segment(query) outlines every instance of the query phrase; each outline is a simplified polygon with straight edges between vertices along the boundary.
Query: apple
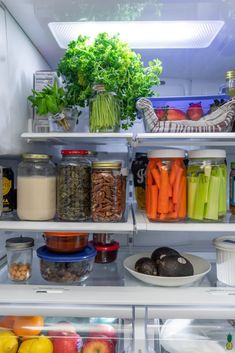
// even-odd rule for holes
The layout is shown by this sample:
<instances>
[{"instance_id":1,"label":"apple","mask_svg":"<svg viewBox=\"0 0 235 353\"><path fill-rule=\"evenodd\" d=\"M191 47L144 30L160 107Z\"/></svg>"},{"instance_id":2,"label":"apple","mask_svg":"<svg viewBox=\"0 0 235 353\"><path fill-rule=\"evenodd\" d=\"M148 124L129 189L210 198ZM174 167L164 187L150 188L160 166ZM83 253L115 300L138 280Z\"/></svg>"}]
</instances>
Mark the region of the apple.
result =
<instances>
[{"instance_id":1,"label":"apple","mask_svg":"<svg viewBox=\"0 0 235 353\"><path fill-rule=\"evenodd\" d=\"M72 323L67 322L59 322L49 331L48 332L48 336L50 336L53 344L53 353L77 353L81 351L83 344L82 338L78 333L77 335L75 327L71 324Z\"/></svg>"},{"instance_id":2,"label":"apple","mask_svg":"<svg viewBox=\"0 0 235 353\"><path fill-rule=\"evenodd\" d=\"M92 331L89 332L87 339L89 342L89 340L93 340L95 338L104 338L106 337L113 342L114 349L117 343L118 337L116 329L111 325L107 324L97 324Z\"/></svg>"},{"instance_id":3,"label":"apple","mask_svg":"<svg viewBox=\"0 0 235 353\"><path fill-rule=\"evenodd\" d=\"M86 341L86 342L83 347L82 353L114 353L114 347L112 341L103 339L101 338L96 338L98 339L93 339L89 341ZM67 351L65 352L67 353Z\"/></svg>"}]
</instances>

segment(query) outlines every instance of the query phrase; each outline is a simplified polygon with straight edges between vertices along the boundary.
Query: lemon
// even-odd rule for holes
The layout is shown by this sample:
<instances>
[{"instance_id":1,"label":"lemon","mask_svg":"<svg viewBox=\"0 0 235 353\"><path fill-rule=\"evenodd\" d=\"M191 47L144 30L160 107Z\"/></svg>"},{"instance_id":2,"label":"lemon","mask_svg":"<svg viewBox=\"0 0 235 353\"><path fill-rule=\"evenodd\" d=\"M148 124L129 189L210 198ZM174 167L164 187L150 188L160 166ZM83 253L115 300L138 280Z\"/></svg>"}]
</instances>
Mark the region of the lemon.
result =
<instances>
[{"instance_id":1,"label":"lemon","mask_svg":"<svg viewBox=\"0 0 235 353\"><path fill-rule=\"evenodd\" d=\"M52 342L48 338L44 336L40 336L39 338L31 339L27 340L22 343L18 352L19 353L53 353L53 346Z\"/></svg>"},{"instance_id":2,"label":"lemon","mask_svg":"<svg viewBox=\"0 0 235 353\"><path fill-rule=\"evenodd\" d=\"M0 332L0 353L16 353L18 348L18 341L16 336L10 331L4 331Z\"/></svg>"}]
</instances>

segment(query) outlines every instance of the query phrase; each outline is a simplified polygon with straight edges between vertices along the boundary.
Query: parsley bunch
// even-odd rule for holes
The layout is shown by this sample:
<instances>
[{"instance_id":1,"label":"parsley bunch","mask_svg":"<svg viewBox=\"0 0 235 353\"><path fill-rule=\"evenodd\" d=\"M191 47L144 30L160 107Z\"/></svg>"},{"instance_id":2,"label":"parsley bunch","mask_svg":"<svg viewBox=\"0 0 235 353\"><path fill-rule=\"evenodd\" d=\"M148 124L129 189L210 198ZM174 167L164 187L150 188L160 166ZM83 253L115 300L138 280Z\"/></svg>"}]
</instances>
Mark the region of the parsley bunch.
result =
<instances>
[{"instance_id":1,"label":"parsley bunch","mask_svg":"<svg viewBox=\"0 0 235 353\"><path fill-rule=\"evenodd\" d=\"M157 59L149 62L149 66L145 68L141 60L141 56L130 49L127 44L121 41L117 35L111 37L106 33L100 33L93 43L89 43L89 37L83 36L79 36L77 40L70 42L64 55L61 59L58 66L58 74L63 76L68 101L72 105L77 105L84 106L88 104L88 101L92 94L92 89L95 84L104 84L106 90L112 92L116 93L121 102L121 112L122 128L127 129L132 126L136 116L135 102L137 98L144 96L150 96L155 95L151 88L155 85L159 85L160 81L158 76L162 71L161 62Z\"/></svg>"}]
</instances>

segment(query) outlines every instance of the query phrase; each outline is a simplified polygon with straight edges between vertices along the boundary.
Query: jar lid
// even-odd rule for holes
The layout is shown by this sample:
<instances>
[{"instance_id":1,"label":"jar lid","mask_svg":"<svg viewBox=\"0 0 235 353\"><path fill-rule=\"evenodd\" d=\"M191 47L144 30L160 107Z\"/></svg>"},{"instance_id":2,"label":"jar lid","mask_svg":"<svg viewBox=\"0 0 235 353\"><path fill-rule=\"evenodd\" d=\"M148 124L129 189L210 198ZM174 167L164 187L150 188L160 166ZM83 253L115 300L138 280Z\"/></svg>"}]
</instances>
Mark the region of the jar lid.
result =
<instances>
[{"instance_id":1,"label":"jar lid","mask_svg":"<svg viewBox=\"0 0 235 353\"><path fill-rule=\"evenodd\" d=\"M147 158L185 158L185 153L183 150L175 149L156 149L158 150L153 150L148 152L147 156L149 157Z\"/></svg>"},{"instance_id":2,"label":"jar lid","mask_svg":"<svg viewBox=\"0 0 235 353\"><path fill-rule=\"evenodd\" d=\"M34 154L26 153L22 155L22 158L25 159L50 159L51 157L50 155L44 154Z\"/></svg>"},{"instance_id":3,"label":"jar lid","mask_svg":"<svg viewBox=\"0 0 235 353\"><path fill-rule=\"evenodd\" d=\"M61 153L63 155L88 155L89 153L89 151L87 150L62 150Z\"/></svg>"},{"instance_id":4,"label":"jar lid","mask_svg":"<svg viewBox=\"0 0 235 353\"><path fill-rule=\"evenodd\" d=\"M95 169L103 168L106 169L121 169L122 163L122 161L94 161L96 162L92 162L92 168Z\"/></svg>"},{"instance_id":5,"label":"jar lid","mask_svg":"<svg viewBox=\"0 0 235 353\"><path fill-rule=\"evenodd\" d=\"M37 255L40 259L45 260L49 262L79 262L85 260L92 259L90 258L95 258L97 252L96 251L94 247L90 244L83 250L72 254L59 254L49 251L47 247L43 246L37 249Z\"/></svg>"},{"instance_id":6,"label":"jar lid","mask_svg":"<svg viewBox=\"0 0 235 353\"><path fill-rule=\"evenodd\" d=\"M227 79L234 78L235 78L235 70L230 70L232 71L227 71L226 73L226 77Z\"/></svg>"},{"instance_id":7,"label":"jar lid","mask_svg":"<svg viewBox=\"0 0 235 353\"><path fill-rule=\"evenodd\" d=\"M117 251L119 248L120 247L119 242L113 241L112 243L104 245L95 245L95 249L98 251Z\"/></svg>"},{"instance_id":8,"label":"jar lid","mask_svg":"<svg viewBox=\"0 0 235 353\"><path fill-rule=\"evenodd\" d=\"M225 150L213 149L207 149L205 150L197 150L189 151L188 154L188 158L191 159L212 158L218 158L225 159L226 157L226 152Z\"/></svg>"},{"instance_id":9,"label":"jar lid","mask_svg":"<svg viewBox=\"0 0 235 353\"><path fill-rule=\"evenodd\" d=\"M64 237L71 237L84 236L88 236L88 233L74 232L76 233L66 232L45 232L44 234L47 236Z\"/></svg>"},{"instance_id":10,"label":"jar lid","mask_svg":"<svg viewBox=\"0 0 235 353\"><path fill-rule=\"evenodd\" d=\"M25 237L19 236L21 237L17 237L11 238L6 240L6 248L14 250L21 250L33 247L34 245L34 239L29 237Z\"/></svg>"},{"instance_id":11,"label":"jar lid","mask_svg":"<svg viewBox=\"0 0 235 353\"><path fill-rule=\"evenodd\" d=\"M213 241L213 243L216 249L222 250L226 250L230 252L235 252L235 236L221 236L223 237L215 238Z\"/></svg>"}]
</instances>

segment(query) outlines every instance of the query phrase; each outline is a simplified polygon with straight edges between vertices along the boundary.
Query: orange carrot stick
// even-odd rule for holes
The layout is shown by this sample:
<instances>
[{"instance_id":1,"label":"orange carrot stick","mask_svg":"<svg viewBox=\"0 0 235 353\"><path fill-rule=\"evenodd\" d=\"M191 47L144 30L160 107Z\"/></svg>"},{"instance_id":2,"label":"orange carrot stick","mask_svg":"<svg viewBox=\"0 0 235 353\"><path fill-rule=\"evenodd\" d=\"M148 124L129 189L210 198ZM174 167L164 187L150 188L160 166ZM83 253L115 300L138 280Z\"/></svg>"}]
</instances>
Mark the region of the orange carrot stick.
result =
<instances>
[{"instance_id":1,"label":"orange carrot stick","mask_svg":"<svg viewBox=\"0 0 235 353\"><path fill-rule=\"evenodd\" d=\"M177 204L180 198L179 192L180 190L180 182L184 173L184 170L182 168L176 167L177 169L176 177L173 187L173 203L176 204Z\"/></svg>"},{"instance_id":2,"label":"orange carrot stick","mask_svg":"<svg viewBox=\"0 0 235 353\"><path fill-rule=\"evenodd\" d=\"M170 171L169 178L171 186L173 186L176 178L176 169L175 164L172 164L171 170Z\"/></svg>"},{"instance_id":3,"label":"orange carrot stick","mask_svg":"<svg viewBox=\"0 0 235 353\"><path fill-rule=\"evenodd\" d=\"M169 198L169 202L168 206L169 212L173 212L174 210L174 208L172 198Z\"/></svg>"},{"instance_id":4,"label":"orange carrot stick","mask_svg":"<svg viewBox=\"0 0 235 353\"><path fill-rule=\"evenodd\" d=\"M150 205L148 209L148 213L147 215L150 220L156 220L157 218L157 214L158 196L158 189L157 185L153 185L149 188L150 192Z\"/></svg>"},{"instance_id":5,"label":"orange carrot stick","mask_svg":"<svg viewBox=\"0 0 235 353\"><path fill-rule=\"evenodd\" d=\"M160 181L160 175L157 169L155 168L153 169L151 169L151 173L154 180L159 189L160 189L160 184L161 186Z\"/></svg>"},{"instance_id":6,"label":"orange carrot stick","mask_svg":"<svg viewBox=\"0 0 235 353\"><path fill-rule=\"evenodd\" d=\"M160 184L161 186L159 190L158 210L158 213L168 213L169 211L168 203L169 197L169 177L167 169L162 167L160 173Z\"/></svg>"}]
</instances>

